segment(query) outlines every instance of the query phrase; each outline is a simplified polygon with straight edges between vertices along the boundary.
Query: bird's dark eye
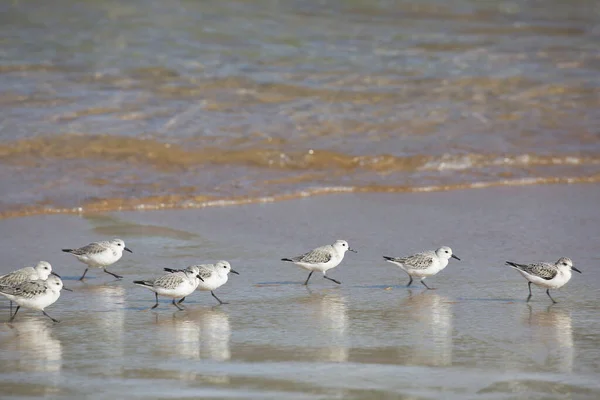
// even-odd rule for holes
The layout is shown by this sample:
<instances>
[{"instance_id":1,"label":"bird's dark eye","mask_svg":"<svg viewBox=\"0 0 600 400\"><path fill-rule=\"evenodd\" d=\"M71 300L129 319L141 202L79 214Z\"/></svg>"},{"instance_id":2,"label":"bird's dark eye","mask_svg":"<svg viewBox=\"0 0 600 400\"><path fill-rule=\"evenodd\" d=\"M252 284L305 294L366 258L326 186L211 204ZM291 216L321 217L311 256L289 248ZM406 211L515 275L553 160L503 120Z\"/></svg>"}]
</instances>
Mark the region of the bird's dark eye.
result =
<instances>
[{"instance_id":1,"label":"bird's dark eye","mask_svg":"<svg viewBox=\"0 0 600 400\"><path fill-rule=\"evenodd\" d=\"M448 253L448 251L444 251L447 253Z\"/></svg>"},{"instance_id":2,"label":"bird's dark eye","mask_svg":"<svg viewBox=\"0 0 600 400\"><path fill-rule=\"evenodd\" d=\"M228 267L224 266L222 267L226 269Z\"/></svg>"}]
</instances>

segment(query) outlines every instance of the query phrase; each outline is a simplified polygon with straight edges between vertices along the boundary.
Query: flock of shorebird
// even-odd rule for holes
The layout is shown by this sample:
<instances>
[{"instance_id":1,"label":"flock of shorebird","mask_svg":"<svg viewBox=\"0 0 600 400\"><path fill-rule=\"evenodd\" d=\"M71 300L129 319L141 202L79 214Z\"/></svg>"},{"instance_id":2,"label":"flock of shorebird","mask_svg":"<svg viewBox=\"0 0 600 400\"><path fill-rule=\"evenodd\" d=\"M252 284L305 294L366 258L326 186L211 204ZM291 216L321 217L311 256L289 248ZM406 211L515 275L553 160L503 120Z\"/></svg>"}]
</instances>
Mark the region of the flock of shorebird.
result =
<instances>
[{"instance_id":1,"label":"flock of shorebird","mask_svg":"<svg viewBox=\"0 0 600 400\"><path fill-rule=\"evenodd\" d=\"M26 267L0 277L0 293L11 301L11 322L21 307L37 310L55 322L59 322L47 314L45 308L56 302L60 296L61 289L70 290L64 287L60 276L53 272L50 263L41 260L35 267ZM171 298L174 306L182 310L181 304L185 298L196 290L210 291L212 296L221 304L225 304L213 292L227 282L229 273L238 274L227 261L219 261L214 264L193 265L183 269L163 268L167 273L157 279L137 280L132 283L155 292L156 303L150 309L158 307L158 295ZM571 279L571 271L582 272L575 268L569 258L562 257L555 263L541 263L523 264L507 261L507 265L515 269L528 280L529 295L527 301L532 297L531 284L546 288L546 292L552 301L556 303L548 290L560 288ZM392 257L384 256L384 259L398 266L408 274L410 278L407 286L411 285L413 278L418 279L428 289L432 289L424 283L424 279L437 274L447 266L450 258L460 260L449 247L443 246L434 251L427 251L404 257ZM303 285L307 285L314 271L322 272L324 278L339 284L339 281L327 276L327 271L339 265L347 251L355 252L345 240L338 240L332 245L321 246L299 256L281 259L311 271ZM80 280L84 279L90 267L99 268L118 279L123 277L105 269L120 259L125 251L132 252L120 238L108 241L94 242L78 249L62 249L71 254L87 266ZM12 314L12 301L18 305Z\"/></svg>"}]
</instances>

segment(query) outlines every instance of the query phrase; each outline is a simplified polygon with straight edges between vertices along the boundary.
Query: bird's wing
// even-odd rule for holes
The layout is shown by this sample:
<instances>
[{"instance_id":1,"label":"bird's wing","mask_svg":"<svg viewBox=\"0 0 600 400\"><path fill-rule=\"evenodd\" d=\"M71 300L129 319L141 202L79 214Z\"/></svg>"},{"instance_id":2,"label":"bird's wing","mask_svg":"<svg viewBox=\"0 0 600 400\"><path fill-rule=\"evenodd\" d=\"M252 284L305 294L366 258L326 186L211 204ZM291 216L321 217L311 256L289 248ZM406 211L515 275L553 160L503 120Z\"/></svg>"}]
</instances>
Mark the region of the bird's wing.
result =
<instances>
[{"instance_id":1,"label":"bird's wing","mask_svg":"<svg viewBox=\"0 0 600 400\"><path fill-rule=\"evenodd\" d=\"M27 267L12 272L8 274L4 275L0 277L0 285L5 286L15 286L25 281L29 281L33 271L32 267Z\"/></svg>"},{"instance_id":2,"label":"bird's wing","mask_svg":"<svg viewBox=\"0 0 600 400\"><path fill-rule=\"evenodd\" d=\"M12 287L4 286L0 288L0 292L12 295L17 297L32 298L38 295L45 293L48 289L46 281L42 280L32 281L24 282L16 286Z\"/></svg>"},{"instance_id":3,"label":"bird's wing","mask_svg":"<svg viewBox=\"0 0 600 400\"><path fill-rule=\"evenodd\" d=\"M301 262L313 264L320 263L327 263L332 259L333 255L331 246L322 246L304 254L291 259L295 262Z\"/></svg>"},{"instance_id":4,"label":"bird's wing","mask_svg":"<svg viewBox=\"0 0 600 400\"><path fill-rule=\"evenodd\" d=\"M107 242L94 242L80 248L70 250L70 253L76 255L96 254L104 252L109 246Z\"/></svg>"},{"instance_id":5,"label":"bird's wing","mask_svg":"<svg viewBox=\"0 0 600 400\"><path fill-rule=\"evenodd\" d=\"M425 269L430 267L433 263L433 256L429 254L422 253L418 253L407 257L396 259L397 262L401 263L405 266L410 267L413 269Z\"/></svg>"},{"instance_id":6,"label":"bird's wing","mask_svg":"<svg viewBox=\"0 0 600 400\"><path fill-rule=\"evenodd\" d=\"M506 262L514 268L535 276L548 280L552 279L556 276L558 272L558 268L552 264L541 262L540 263L522 264L511 262Z\"/></svg>"},{"instance_id":7,"label":"bird's wing","mask_svg":"<svg viewBox=\"0 0 600 400\"><path fill-rule=\"evenodd\" d=\"M206 280L210 278L215 272L213 269L208 266L204 265L196 265L196 266L199 270L199 276L204 280Z\"/></svg>"},{"instance_id":8,"label":"bird's wing","mask_svg":"<svg viewBox=\"0 0 600 400\"><path fill-rule=\"evenodd\" d=\"M185 273L181 272L174 272L176 273L171 273L164 275L160 277L154 281L154 287L158 286L166 288L175 288L181 284L185 279Z\"/></svg>"}]
</instances>

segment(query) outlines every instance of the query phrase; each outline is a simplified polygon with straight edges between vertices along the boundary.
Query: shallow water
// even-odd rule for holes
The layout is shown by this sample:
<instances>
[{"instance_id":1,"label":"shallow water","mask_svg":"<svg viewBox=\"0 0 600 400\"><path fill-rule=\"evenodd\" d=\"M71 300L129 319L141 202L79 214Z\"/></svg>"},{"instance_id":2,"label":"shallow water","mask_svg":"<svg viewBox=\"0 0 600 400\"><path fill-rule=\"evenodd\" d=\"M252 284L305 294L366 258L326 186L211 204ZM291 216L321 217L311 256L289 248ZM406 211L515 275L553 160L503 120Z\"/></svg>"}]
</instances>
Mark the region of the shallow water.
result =
<instances>
[{"instance_id":1,"label":"shallow water","mask_svg":"<svg viewBox=\"0 0 600 400\"><path fill-rule=\"evenodd\" d=\"M510 1L350 1L325 3L314 1L180 1L175 4L158 1L33 1L6 2L0 6L0 155L1 215L8 216L38 213L200 206L236 202L282 199L334 191L415 191L553 182L599 182L600 172L598 129L600 98L600 11L597 1L516 2Z\"/></svg>"},{"instance_id":2,"label":"shallow water","mask_svg":"<svg viewBox=\"0 0 600 400\"><path fill-rule=\"evenodd\" d=\"M197 210L115 213L85 217L54 215L0 220L2 272L43 259L50 261L74 293L65 293L47 312L62 321L59 325L32 311L21 311L13 323L0 322L0 382L4 397L101 398L202 398L309 399L323 398L397 399L498 399L503 398L594 399L599 397L600 324L598 302L600 276L597 251L600 221L597 209L599 185L567 185L415 194L346 194L268 204ZM215 293L230 304L218 307L208 292L195 293L186 299L187 311L177 311L165 300L152 312L153 293L133 285L132 280L159 275L163 267L175 267L227 258L239 273ZM504 260L553 260L568 255L583 272L552 295L560 302L553 307L543 291L535 287L532 302L526 304L527 284L519 274L503 265ZM425 291L419 285L406 289L406 276L380 256L406 254L448 244L463 261L452 260L446 269L427 282L437 290ZM120 281L93 269L85 283L76 281L85 267L59 249L118 235L134 250L110 269L126 276ZM314 275L308 288L302 286L306 271L278 260L339 238L345 238L359 253L349 254L329 275L343 282L340 286ZM0 302L0 320L8 320L7 301Z\"/></svg>"}]
</instances>

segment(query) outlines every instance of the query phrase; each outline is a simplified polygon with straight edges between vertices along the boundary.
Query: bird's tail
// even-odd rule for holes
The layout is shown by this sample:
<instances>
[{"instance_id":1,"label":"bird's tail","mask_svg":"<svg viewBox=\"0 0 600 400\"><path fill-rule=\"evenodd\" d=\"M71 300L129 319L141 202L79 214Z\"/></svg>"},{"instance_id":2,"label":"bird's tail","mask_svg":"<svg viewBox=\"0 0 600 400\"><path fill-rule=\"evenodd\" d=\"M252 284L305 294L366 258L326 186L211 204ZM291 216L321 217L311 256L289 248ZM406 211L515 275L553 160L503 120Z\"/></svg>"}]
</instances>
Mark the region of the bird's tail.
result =
<instances>
[{"instance_id":1,"label":"bird's tail","mask_svg":"<svg viewBox=\"0 0 600 400\"><path fill-rule=\"evenodd\" d=\"M165 267L164 270L164 271L172 273L184 271L179 269L174 269Z\"/></svg>"},{"instance_id":2,"label":"bird's tail","mask_svg":"<svg viewBox=\"0 0 600 400\"><path fill-rule=\"evenodd\" d=\"M133 281L134 284L145 287L152 287L153 285L153 281L144 281L141 280L137 281Z\"/></svg>"},{"instance_id":3,"label":"bird's tail","mask_svg":"<svg viewBox=\"0 0 600 400\"><path fill-rule=\"evenodd\" d=\"M288 258L282 258L281 261L293 262L293 260Z\"/></svg>"},{"instance_id":4,"label":"bird's tail","mask_svg":"<svg viewBox=\"0 0 600 400\"><path fill-rule=\"evenodd\" d=\"M62 249L62 251L68 253L72 253L73 251L73 249Z\"/></svg>"},{"instance_id":5,"label":"bird's tail","mask_svg":"<svg viewBox=\"0 0 600 400\"><path fill-rule=\"evenodd\" d=\"M523 265L509 261L506 261L506 265L507 265L515 269L521 270L523 269Z\"/></svg>"},{"instance_id":6,"label":"bird's tail","mask_svg":"<svg viewBox=\"0 0 600 400\"><path fill-rule=\"evenodd\" d=\"M384 259L388 261L394 261L395 259L394 257L384 256L383 257Z\"/></svg>"}]
</instances>

